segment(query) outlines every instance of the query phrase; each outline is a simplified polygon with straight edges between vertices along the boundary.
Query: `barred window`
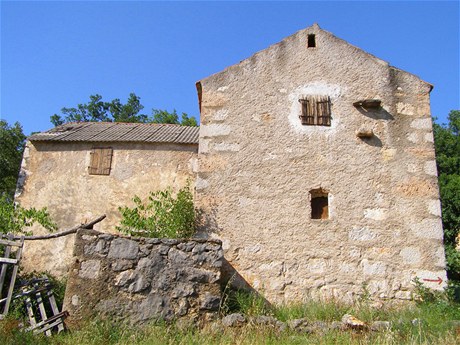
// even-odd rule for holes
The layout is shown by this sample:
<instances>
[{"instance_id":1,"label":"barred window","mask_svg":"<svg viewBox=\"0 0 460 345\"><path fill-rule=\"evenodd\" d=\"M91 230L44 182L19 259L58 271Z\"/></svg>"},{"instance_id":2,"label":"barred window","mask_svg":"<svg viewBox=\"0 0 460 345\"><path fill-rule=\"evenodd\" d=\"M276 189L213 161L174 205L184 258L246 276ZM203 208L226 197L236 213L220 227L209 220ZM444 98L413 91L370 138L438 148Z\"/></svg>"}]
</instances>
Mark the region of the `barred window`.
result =
<instances>
[{"instance_id":1,"label":"barred window","mask_svg":"<svg viewBox=\"0 0 460 345\"><path fill-rule=\"evenodd\" d=\"M310 125L331 126L331 104L329 96L324 96L312 95L299 99L301 106L301 114L299 117L301 121L302 125Z\"/></svg>"}]
</instances>

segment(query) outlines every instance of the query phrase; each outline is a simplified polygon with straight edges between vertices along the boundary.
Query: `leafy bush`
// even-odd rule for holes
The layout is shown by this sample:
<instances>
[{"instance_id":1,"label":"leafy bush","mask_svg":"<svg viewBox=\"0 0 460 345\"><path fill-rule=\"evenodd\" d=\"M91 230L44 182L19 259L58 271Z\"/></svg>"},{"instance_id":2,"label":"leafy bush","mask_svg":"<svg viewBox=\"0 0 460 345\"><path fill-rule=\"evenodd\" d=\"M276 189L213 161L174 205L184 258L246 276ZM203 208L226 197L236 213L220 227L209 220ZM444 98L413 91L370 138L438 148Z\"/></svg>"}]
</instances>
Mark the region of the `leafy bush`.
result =
<instances>
[{"instance_id":1,"label":"leafy bush","mask_svg":"<svg viewBox=\"0 0 460 345\"><path fill-rule=\"evenodd\" d=\"M12 233L16 234L20 233L28 235L29 233L23 229L33 224L38 223L48 230L53 231L57 229L57 225L52 220L46 208L38 209L33 208L27 209L15 204L8 200L7 196L0 196L0 233Z\"/></svg>"},{"instance_id":2,"label":"leafy bush","mask_svg":"<svg viewBox=\"0 0 460 345\"><path fill-rule=\"evenodd\" d=\"M193 196L190 186L190 182L187 185L179 190L175 197L171 188L155 192L150 192L147 203L144 203L137 195L132 199L136 206L132 208L126 207L120 207L119 210L123 216L120 225L115 228L120 231L127 234L135 236L166 238L190 238L195 232L195 212L193 200Z\"/></svg>"}]
</instances>

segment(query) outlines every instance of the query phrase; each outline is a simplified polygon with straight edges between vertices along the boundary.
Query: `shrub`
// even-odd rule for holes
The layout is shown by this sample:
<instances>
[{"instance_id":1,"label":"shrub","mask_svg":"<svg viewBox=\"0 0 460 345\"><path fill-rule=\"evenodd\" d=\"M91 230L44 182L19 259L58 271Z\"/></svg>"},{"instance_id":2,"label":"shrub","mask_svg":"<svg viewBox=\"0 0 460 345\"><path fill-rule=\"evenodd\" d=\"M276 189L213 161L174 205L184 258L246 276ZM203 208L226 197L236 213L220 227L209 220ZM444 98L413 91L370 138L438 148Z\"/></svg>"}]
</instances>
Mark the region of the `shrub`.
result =
<instances>
[{"instance_id":1,"label":"shrub","mask_svg":"<svg viewBox=\"0 0 460 345\"><path fill-rule=\"evenodd\" d=\"M190 238L195 232L195 212L193 200L193 196L189 182L187 185L179 190L175 197L171 187L155 192L150 192L147 203L144 203L137 195L132 199L136 206L132 208L126 207L119 207L122 217L120 225L116 227L120 232L135 236L169 238Z\"/></svg>"}]
</instances>

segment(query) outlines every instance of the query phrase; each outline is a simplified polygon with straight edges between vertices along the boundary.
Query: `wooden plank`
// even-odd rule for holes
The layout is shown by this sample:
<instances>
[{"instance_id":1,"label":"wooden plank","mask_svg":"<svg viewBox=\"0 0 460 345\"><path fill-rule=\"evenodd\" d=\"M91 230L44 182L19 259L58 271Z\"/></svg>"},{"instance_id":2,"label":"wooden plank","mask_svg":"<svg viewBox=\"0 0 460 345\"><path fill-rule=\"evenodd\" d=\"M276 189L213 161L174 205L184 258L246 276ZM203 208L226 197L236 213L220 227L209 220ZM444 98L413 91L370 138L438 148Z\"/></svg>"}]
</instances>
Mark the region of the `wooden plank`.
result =
<instances>
[{"instance_id":1,"label":"wooden plank","mask_svg":"<svg viewBox=\"0 0 460 345\"><path fill-rule=\"evenodd\" d=\"M35 327L37 323L35 317L33 310L32 304L30 296L28 296L25 301L27 313L28 313L29 321L29 322L31 325L31 327Z\"/></svg>"},{"instance_id":2,"label":"wooden plank","mask_svg":"<svg viewBox=\"0 0 460 345\"><path fill-rule=\"evenodd\" d=\"M43 303L43 299L40 291L35 293L36 299L36 300L39 310L41 318L41 321L47 321L48 319L45 307ZM51 336L51 332L50 330L46 330L45 334L48 336ZM35 289L38 291L40 287L39 286L37 282L35 285Z\"/></svg>"},{"instance_id":3,"label":"wooden plank","mask_svg":"<svg viewBox=\"0 0 460 345\"><path fill-rule=\"evenodd\" d=\"M0 238L0 245L12 246L21 247L23 244L20 242L16 241L2 240Z\"/></svg>"},{"instance_id":4,"label":"wooden plank","mask_svg":"<svg viewBox=\"0 0 460 345\"><path fill-rule=\"evenodd\" d=\"M42 321L38 323L34 323L34 325L26 329L26 331L31 331L36 329L44 325L51 323L55 321L60 322L62 323L64 318L68 316L68 312L66 311L64 311L44 321Z\"/></svg>"},{"instance_id":5,"label":"wooden plank","mask_svg":"<svg viewBox=\"0 0 460 345\"><path fill-rule=\"evenodd\" d=\"M0 263L11 264L17 264L18 262L18 260L17 259L5 258L0 258Z\"/></svg>"},{"instance_id":6,"label":"wooden plank","mask_svg":"<svg viewBox=\"0 0 460 345\"><path fill-rule=\"evenodd\" d=\"M7 264L3 264L1 268L0 277L0 298L2 293L5 278L7 269L8 268ZM0 259L9 258L11 250L11 248L8 244L6 248L5 247L4 258L0 258ZM4 312L0 313L3 314L3 313Z\"/></svg>"},{"instance_id":7,"label":"wooden plank","mask_svg":"<svg viewBox=\"0 0 460 345\"><path fill-rule=\"evenodd\" d=\"M19 267L19 263L22 253L23 248L21 247L20 246L16 252L16 258L17 262L18 263L14 264L13 271L11 278L10 285L8 293L4 311L5 311L5 316L7 312L8 312L12 297L15 283ZM9 234L9 240L12 240L13 236L12 234ZM23 244L24 238L25 237L21 237L21 241Z\"/></svg>"},{"instance_id":8,"label":"wooden plank","mask_svg":"<svg viewBox=\"0 0 460 345\"><path fill-rule=\"evenodd\" d=\"M59 314L59 309L55 300L54 294L50 286L50 288L47 292L48 299L54 316ZM63 325L61 324L59 325L58 326L58 332L63 331L64 329Z\"/></svg>"}]
</instances>

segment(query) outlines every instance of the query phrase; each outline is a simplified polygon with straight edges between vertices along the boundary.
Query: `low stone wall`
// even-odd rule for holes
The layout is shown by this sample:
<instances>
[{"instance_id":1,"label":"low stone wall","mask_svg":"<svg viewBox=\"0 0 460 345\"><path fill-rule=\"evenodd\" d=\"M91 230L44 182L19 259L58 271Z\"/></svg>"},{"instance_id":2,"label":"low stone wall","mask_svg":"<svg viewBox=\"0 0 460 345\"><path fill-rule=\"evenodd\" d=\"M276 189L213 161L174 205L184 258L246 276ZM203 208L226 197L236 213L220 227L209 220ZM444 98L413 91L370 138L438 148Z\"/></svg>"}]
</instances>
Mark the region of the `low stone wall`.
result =
<instances>
[{"instance_id":1,"label":"low stone wall","mask_svg":"<svg viewBox=\"0 0 460 345\"><path fill-rule=\"evenodd\" d=\"M160 319L166 320L183 319L198 321L207 321L216 318L220 303L220 273L223 257L221 242L217 240L183 240L121 237L90 230L79 230L76 236L73 265L69 273L63 310L67 310L70 314L66 322L70 328L76 327L81 320L94 316L137 324Z\"/></svg>"}]
</instances>

